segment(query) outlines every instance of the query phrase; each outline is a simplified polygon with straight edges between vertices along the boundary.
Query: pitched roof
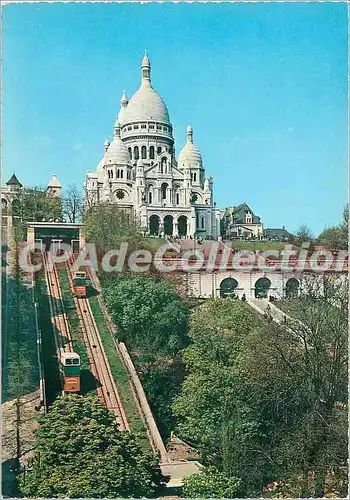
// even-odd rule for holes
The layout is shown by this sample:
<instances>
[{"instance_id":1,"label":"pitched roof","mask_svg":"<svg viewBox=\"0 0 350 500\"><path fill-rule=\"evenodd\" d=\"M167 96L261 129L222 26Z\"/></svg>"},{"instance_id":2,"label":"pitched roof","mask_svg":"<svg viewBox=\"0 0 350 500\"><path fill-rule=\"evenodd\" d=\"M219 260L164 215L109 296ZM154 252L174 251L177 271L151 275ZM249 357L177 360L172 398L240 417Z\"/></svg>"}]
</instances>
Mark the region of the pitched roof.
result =
<instances>
[{"instance_id":1,"label":"pitched roof","mask_svg":"<svg viewBox=\"0 0 350 500\"><path fill-rule=\"evenodd\" d=\"M288 232L285 228L267 228L264 230L264 234L266 237L273 238L288 238L293 236L292 234Z\"/></svg>"},{"instance_id":2,"label":"pitched roof","mask_svg":"<svg viewBox=\"0 0 350 500\"><path fill-rule=\"evenodd\" d=\"M58 188L62 187L61 184L57 178L58 177L54 174L53 174L51 179L49 183L48 182L48 187L52 187Z\"/></svg>"},{"instance_id":3,"label":"pitched roof","mask_svg":"<svg viewBox=\"0 0 350 500\"><path fill-rule=\"evenodd\" d=\"M20 187L22 187L22 185L17 178L15 174L13 174L7 182L6 184L8 185L12 185Z\"/></svg>"},{"instance_id":4,"label":"pitched roof","mask_svg":"<svg viewBox=\"0 0 350 500\"><path fill-rule=\"evenodd\" d=\"M255 224L260 224L261 222L260 217L255 215L253 211L251 209L247 204L246 202L239 204L238 206L232 207L232 217L234 218L234 222L240 224L246 224L246 214L250 212L252 215L252 223Z\"/></svg>"}]
</instances>

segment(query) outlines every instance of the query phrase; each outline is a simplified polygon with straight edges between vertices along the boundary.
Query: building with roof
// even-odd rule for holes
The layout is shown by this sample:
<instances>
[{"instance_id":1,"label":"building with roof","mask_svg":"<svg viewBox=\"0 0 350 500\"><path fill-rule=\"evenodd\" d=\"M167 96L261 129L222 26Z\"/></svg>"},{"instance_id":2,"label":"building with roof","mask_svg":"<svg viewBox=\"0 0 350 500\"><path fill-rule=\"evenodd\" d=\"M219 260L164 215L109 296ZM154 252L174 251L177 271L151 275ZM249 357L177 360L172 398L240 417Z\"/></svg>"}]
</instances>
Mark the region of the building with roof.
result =
<instances>
[{"instance_id":1,"label":"building with roof","mask_svg":"<svg viewBox=\"0 0 350 500\"><path fill-rule=\"evenodd\" d=\"M259 238L263 237L263 224L259 216L256 215L251 209L246 202L245 202L236 206L231 206L226 208L223 213L222 220L222 233L224 237L229 238L243 238L241 239Z\"/></svg>"},{"instance_id":2,"label":"building with roof","mask_svg":"<svg viewBox=\"0 0 350 500\"><path fill-rule=\"evenodd\" d=\"M56 175L57 174L53 174L51 179L49 183L48 184L46 191L46 195L49 196L55 197L57 198L61 196L62 185L61 184Z\"/></svg>"},{"instance_id":3,"label":"building with roof","mask_svg":"<svg viewBox=\"0 0 350 500\"><path fill-rule=\"evenodd\" d=\"M274 241L287 241L291 240L294 236L294 235L287 231L284 226L281 228L266 228L264 231L264 238Z\"/></svg>"},{"instance_id":4,"label":"building with roof","mask_svg":"<svg viewBox=\"0 0 350 500\"><path fill-rule=\"evenodd\" d=\"M166 105L161 97L154 89L151 82L151 63L146 53L141 64L141 83L139 88L129 100L123 91L120 110L114 125L114 137L110 143L107 139L104 145L104 154L95 171L87 173L84 185L85 207L89 207L104 202L116 204L122 209L129 209L134 211L144 233L152 235L216 237L220 235L220 211L216 208L213 198L213 177L206 178L202 155L194 142L194 134L191 125L187 127L186 142L177 159L175 155L173 128Z\"/></svg>"},{"instance_id":5,"label":"building with roof","mask_svg":"<svg viewBox=\"0 0 350 500\"><path fill-rule=\"evenodd\" d=\"M4 235L12 225L13 222L12 217L12 211L13 203L16 199L18 200L22 194L26 192L22 184L14 173L3 187L1 185L1 223L3 242L6 239ZM55 175L53 175L46 189L46 195L58 197L61 195L61 184Z\"/></svg>"}]
</instances>

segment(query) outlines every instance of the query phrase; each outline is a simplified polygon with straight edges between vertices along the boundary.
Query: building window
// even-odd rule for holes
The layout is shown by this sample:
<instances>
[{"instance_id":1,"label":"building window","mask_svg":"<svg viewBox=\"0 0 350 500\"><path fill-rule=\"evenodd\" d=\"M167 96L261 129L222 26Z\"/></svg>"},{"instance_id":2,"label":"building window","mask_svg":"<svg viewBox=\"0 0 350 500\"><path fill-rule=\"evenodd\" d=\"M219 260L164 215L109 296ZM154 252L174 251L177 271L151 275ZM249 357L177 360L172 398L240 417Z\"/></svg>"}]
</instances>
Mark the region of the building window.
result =
<instances>
[{"instance_id":1,"label":"building window","mask_svg":"<svg viewBox=\"0 0 350 500\"><path fill-rule=\"evenodd\" d=\"M252 215L249 211L246 215L246 224L252 224Z\"/></svg>"},{"instance_id":2,"label":"building window","mask_svg":"<svg viewBox=\"0 0 350 500\"><path fill-rule=\"evenodd\" d=\"M168 185L165 183L163 183L161 187L161 194L162 200L166 200L167 189Z\"/></svg>"},{"instance_id":3,"label":"building window","mask_svg":"<svg viewBox=\"0 0 350 500\"><path fill-rule=\"evenodd\" d=\"M132 151L131 147L128 148L129 155L130 161L132 158Z\"/></svg>"},{"instance_id":4,"label":"building window","mask_svg":"<svg viewBox=\"0 0 350 500\"><path fill-rule=\"evenodd\" d=\"M147 155L146 146L142 146L141 151L141 155L142 159L146 159L147 157Z\"/></svg>"},{"instance_id":5,"label":"building window","mask_svg":"<svg viewBox=\"0 0 350 500\"><path fill-rule=\"evenodd\" d=\"M139 150L138 146L135 146L134 149L134 159L137 160L139 159Z\"/></svg>"},{"instance_id":6,"label":"building window","mask_svg":"<svg viewBox=\"0 0 350 500\"><path fill-rule=\"evenodd\" d=\"M125 197L125 193L123 191L119 190L118 190L116 194L117 199L123 199Z\"/></svg>"},{"instance_id":7,"label":"building window","mask_svg":"<svg viewBox=\"0 0 350 500\"><path fill-rule=\"evenodd\" d=\"M196 173L194 173L193 176L193 181L196 182Z\"/></svg>"},{"instance_id":8,"label":"building window","mask_svg":"<svg viewBox=\"0 0 350 500\"><path fill-rule=\"evenodd\" d=\"M123 170L121 170L120 173L120 177L123 178Z\"/></svg>"},{"instance_id":9,"label":"building window","mask_svg":"<svg viewBox=\"0 0 350 500\"><path fill-rule=\"evenodd\" d=\"M161 125L158 125L157 123L157 130L161 130L162 129Z\"/></svg>"},{"instance_id":10,"label":"building window","mask_svg":"<svg viewBox=\"0 0 350 500\"><path fill-rule=\"evenodd\" d=\"M180 203L180 198L179 193L176 193L176 204L179 205Z\"/></svg>"},{"instance_id":11,"label":"building window","mask_svg":"<svg viewBox=\"0 0 350 500\"><path fill-rule=\"evenodd\" d=\"M149 150L150 158L150 159L154 159L155 157L155 151L154 146L150 146L150 152Z\"/></svg>"},{"instance_id":12,"label":"building window","mask_svg":"<svg viewBox=\"0 0 350 500\"><path fill-rule=\"evenodd\" d=\"M152 192L149 192L149 204L152 204Z\"/></svg>"},{"instance_id":13,"label":"building window","mask_svg":"<svg viewBox=\"0 0 350 500\"><path fill-rule=\"evenodd\" d=\"M141 125L141 129L146 129L146 124L144 123L142 124Z\"/></svg>"},{"instance_id":14,"label":"building window","mask_svg":"<svg viewBox=\"0 0 350 500\"><path fill-rule=\"evenodd\" d=\"M167 132L168 130L168 128L164 126L163 129L163 130Z\"/></svg>"},{"instance_id":15,"label":"building window","mask_svg":"<svg viewBox=\"0 0 350 500\"><path fill-rule=\"evenodd\" d=\"M139 129L139 125L137 124L135 124L134 127L134 129Z\"/></svg>"},{"instance_id":16,"label":"building window","mask_svg":"<svg viewBox=\"0 0 350 500\"><path fill-rule=\"evenodd\" d=\"M157 154L160 154L162 150L162 148L161 147L157 147Z\"/></svg>"},{"instance_id":17,"label":"building window","mask_svg":"<svg viewBox=\"0 0 350 500\"><path fill-rule=\"evenodd\" d=\"M154 129L155 128L154 124L149 124L149 129Z\"/></svg>"},{"instance_id":18,"label":"building window","mask_svg":"<svg viewBox=\"0 0 350 500\"><path fill-rule=\"evenodd\" d=\"M128 126L128 129L129 131L132 130L132 126Z\"/></svg>"}]
</instances>

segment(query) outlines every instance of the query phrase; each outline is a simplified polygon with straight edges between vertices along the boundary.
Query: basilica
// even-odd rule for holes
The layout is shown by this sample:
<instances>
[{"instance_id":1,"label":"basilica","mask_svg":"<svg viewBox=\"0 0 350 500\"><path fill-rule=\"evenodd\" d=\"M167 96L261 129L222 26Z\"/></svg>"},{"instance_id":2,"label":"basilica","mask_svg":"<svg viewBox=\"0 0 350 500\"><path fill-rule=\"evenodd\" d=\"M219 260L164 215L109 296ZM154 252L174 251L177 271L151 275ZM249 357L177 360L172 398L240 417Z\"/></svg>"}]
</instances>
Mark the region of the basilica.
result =
<instances>
[{"instance_id":1,"label":"basilica","mask_svg":"<svg viewBox=\"0 0 350 500\"><path fill-rule=\"evenodd\" d=\"M192 127L188 125L185 138L186 142L176 159L172 126L167 108L162 98L154 89L151 82L151 67L149 58L146 53L141 64L141 85L129 101L124 91L121 101L121 107L114 126L114 137L110 143L107 139L104 146L104 154L95 171L87 173L84 185L85 207L88 208L102 202L112 203L124 210L132 210L137 218L144 234L161 236L217 238L220 234L220 220L221 212L213 201L213 177L206 178L202 156L194 141L194 135Z\"/></svg>"}]
</instances>

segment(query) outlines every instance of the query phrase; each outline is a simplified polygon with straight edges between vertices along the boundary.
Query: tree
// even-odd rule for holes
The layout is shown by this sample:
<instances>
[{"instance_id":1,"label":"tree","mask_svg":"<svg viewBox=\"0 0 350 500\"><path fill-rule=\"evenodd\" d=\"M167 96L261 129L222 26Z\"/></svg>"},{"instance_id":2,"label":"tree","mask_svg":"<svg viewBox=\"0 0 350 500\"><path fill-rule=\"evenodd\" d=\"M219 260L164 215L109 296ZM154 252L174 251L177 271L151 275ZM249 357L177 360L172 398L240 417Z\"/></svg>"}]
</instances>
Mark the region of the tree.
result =
<instances>
[{"instance_id":1,"label":"tree","mask_svg":"<svg viewBox=\"0 0 350 500\"><path fill-rule=\"evenodd\" d=\"M346 411L347 391L347 310L345 306L346 284L339 280L329 279L310 283L310 288L296 308L299 320L285 328L268 322L242 302L208 301L194 312L190 326L191 345L183 352L187 375L180 395L173 404L174 413L178 419L177 434L199 449L204 464L217 467L227 478L240 478L242 494L260 496L262 488L271 482L283 480L287 484L299 484L298 495L321 496L328 488L327 473L346 468L347 452ZM310 493L307 477L312 473L314 477L313 489Z\"/></svg>"},{"instance_id":2,"label":"tree","mask_svg":"<svg viewBox=\"0 0 350 500\"><path fill-rule=\"evenodd\" d=\"M157 456L143 450L130 432L120 432L115 421L115 415L103 407L96 396L69 395L58 398L52 405L49 412L41 418L36 439L36 457L31 468L20 473L20 484L22 493L27 496L44 497L94 498L123 497L156 497L162 490L166 481L160 470Z\"/></svg>"},{"instance_id":3,"label":"tree","mask_svg":"<svg viewBox=\"0 0 350 500\"><path fill-rule=\"evenodd\" d=\"M309 228L306 224L302 224L299 228L296 234L297 238L302 241L311 241L313 238L311 231Z\"/></svg>"},{"instance_id":4,"label":"tree","mask_svg":"<svg viewBox=\"0 0 350 500\"><path fill-rule=\"evenodd\" d=\"M127 242L129 246L129 251L142 248L142 239L139 227L133 214L130 210L124 209L112 204L104 203L94 206L87 210L84 216L84 227L83 229L86 241L96 245L97 252L101 255L110 250L115 249L119 249L121 243Z\"/></svg>"},{"instance_id":5,"label":"tree","mask_svg":"<svg viewBox=\"0 0 350 500\"><path fill-rule=\"evenodd\" d=\"M23 189L16 197L12 203L12 214L15 224L22 221L25 222L33 221L37 222L46 221L54 221L61 220L62 215L60 198L47 195L45 190L37 187L31 188Z\"/></svg>"},{"instance_id":6,"label":"tree","mask_svg":"<svg viewBox=\"0 0 350 500\"><path fill-rule=\"evenodd\" d=\"M69 222L74 223L80 221L83 213L83 202L81 193L76 185L68 186L63 199L63 203L62 210L64 218Z\"/></svg>"},{"instance_id":7,"label":"tree","mask_svg":"<svg viewBox=\"0 0 350 500\"><path fill-rule=\"evenodd\" d=\"M331 249L335 249L344 250L348 248L348 204L345 205L343 212L343 217L341 223L337 226L327 228L322 232L320 234L317 239L318 244L325 246Z\"/></svg>"},{"instance_id":8,"label":"tree","mask_svg":"<svg viewBox=\"0 0 350 500\"><path fill-rule=\"evenodd\" d=\"M103 291L107 306L118 328L117 334L119 339L127 344L141 378L148 400L153 411L162 437L167 438L173 428L174 420L171 408L172 399L178 394L183 378L183 367L180 352L188 343L187 329L189 312L187 303L181 299L175 290L173 281L149 276L126 275L118 278L104 277Z\"/></svg>"},{"instance_id":9,"label":"tree","mask_svg":"<svg viewBox=\"0 0 350 500\"><path fill-rule=\"evenodd\" d=\"M240 480L236 478L227 476L219 471L214 467L208 467L203 470L201 474L195 474L184 478L183 487L183 493L185 498L239 498L240 492Z\"/></svg>"},{"instance_id":10,"label":"tree","mask_svg":"<svg viewBox=\"0 0 350 500\"><path fill-rule=\"evenodd\" d=\"M118 336L120 340L126 341L131 348L142 349L150 354L175 356L187 343L188 308L185 302L178 296L169 280L157 278L150 276L141 276L129 275L117 278L105 279L104 296L108 307L118 327Z\"/></svg>"}]
</instances>

